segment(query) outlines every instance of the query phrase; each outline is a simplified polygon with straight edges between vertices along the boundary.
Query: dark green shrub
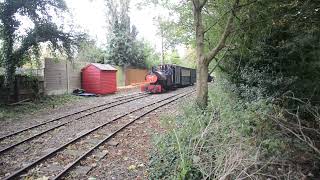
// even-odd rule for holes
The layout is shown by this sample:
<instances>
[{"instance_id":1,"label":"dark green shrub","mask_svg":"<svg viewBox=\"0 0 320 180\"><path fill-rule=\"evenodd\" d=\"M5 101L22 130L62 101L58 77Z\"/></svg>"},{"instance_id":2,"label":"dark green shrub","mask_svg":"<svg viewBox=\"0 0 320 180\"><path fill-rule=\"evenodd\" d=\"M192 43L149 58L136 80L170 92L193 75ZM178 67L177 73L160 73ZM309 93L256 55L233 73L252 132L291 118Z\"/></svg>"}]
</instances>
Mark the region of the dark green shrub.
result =
<instances>
[{"instance_id":1,"label":"dark green shrub","mask_svg":"<svg viewBox=\"0 0 320 180\"><path fill-rule=\"evenodd\" d=\"M223 63L222 68L228 72L227 74L231 82L237 85L237 90L240 96L250 101L254 101L260 98L266 98L273 100L280 97L288 91L293 92L297 98L309 98L310 101L319 102L320 98L320 58L320 23L316 23L320 21L320 10L317 8L320 4L318 1L305 1L301 0L279 1L272 0L270 1L261 1L250 6L247 11L243 14L245 22L240 29L244 29L237 34L237 40L238 48L231 53Z\"/></svg>"}]
</instances>

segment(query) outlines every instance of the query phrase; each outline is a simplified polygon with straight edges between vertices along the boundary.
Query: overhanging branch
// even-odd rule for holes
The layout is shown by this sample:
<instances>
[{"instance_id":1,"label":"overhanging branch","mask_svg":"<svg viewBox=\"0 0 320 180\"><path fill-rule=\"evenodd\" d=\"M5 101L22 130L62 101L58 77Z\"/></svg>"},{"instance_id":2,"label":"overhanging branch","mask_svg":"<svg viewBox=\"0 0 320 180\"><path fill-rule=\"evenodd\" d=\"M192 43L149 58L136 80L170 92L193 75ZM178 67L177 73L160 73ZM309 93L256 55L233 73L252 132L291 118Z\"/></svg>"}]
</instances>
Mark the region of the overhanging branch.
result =
<instances>
[{"instance_id":1,"label":"overhanging branch","mask_svg":"<svg viewBox=\"0 0 320 180\"><path fill-rule=\"evenodd\" d=\"M219 65L222 60L223 60L225 56L228 51L227 49L219 60L217 60L217 63L209 73L210 76Z\"/></svg>"},{"instance_id":2,"label":"overhanging branch","mask_svg":"<svg viewBox=\"0 0 320 180\"><path fill-rule=\"evenodd\" d=\"M205 55L205 61L209 66L209 64L212 60L225 46L226 41L232 31L232 29L234 18L234 11L238 5L239 4L239 0L235 0L233 7L233 11L230 14L228 18L227 22L225 26L224 31L219 42L218 43L215 48L214 48Z\"/></svg>"},{"instance_id":3,"label":"overhanging branch","mask_svg":"<svg viewBox=\"0 0 320 180\"><path fill-rule=\"evenodd\" d=\"M13 55L15 63L18 63L21 58L33 47L37 45L42 42L51 42L55 47L61 51L62 49L58 44L59 42L63 42L62 43L63 48L67 50L69 48L71 48L72 40L70 35L59 30L58 29L54 24L49 23L45 23L43 24L37 25L22 41L21 45L17 50L13 52Z\"/></svg>"}]
</instances>

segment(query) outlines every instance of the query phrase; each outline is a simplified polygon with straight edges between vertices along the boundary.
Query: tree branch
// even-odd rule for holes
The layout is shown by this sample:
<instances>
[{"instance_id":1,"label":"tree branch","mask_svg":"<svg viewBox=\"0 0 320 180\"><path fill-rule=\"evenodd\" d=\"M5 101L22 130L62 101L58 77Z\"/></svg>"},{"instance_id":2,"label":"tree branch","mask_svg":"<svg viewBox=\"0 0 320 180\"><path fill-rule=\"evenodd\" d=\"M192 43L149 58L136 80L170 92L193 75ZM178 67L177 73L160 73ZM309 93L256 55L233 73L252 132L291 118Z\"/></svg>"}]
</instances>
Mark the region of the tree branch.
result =
<instances>
[{"instance_id":1,"label":"tree branch","mask_svg":"<svg viewBox=\"0 0 320 180\"><path fill-rule=\"evenodd\" d=\"M202 9L204 7L207 2L207 0L203 0L202 4L201 2L199 8Z\"/></svg>"},{"instance_id":2,"label":"tree branch","mask_svg":"<svg viewBox=\"0 0 320 180\"><path fill-rule=\"evenodd\" d=\"M222 56L217 62L217 63L209 73L210 76L219 65L220 63L223 59L228 51L227 49Z\"/></svg>"},{"instance_id":3,"label":"tree branch","mask_svg":"<svg viewBox=\"0 0 320 180\"><path fill-rule=\"evenodd\" d=\"M194 8L201 11L203 7L204 7L207 2L207 0L203 0L203 2L200 2L200 0L192 0L193 6Z\"/></svg>"},{"instance_id":4,"label":"tree branch","mask_svg":"<svg viewBox=\"0 0 320 180\"><path fill-rule=\"evenodd\" d=\"M196 10L197 9L199 4L199 0L192 0L193 6Z\"/></svg>"},{"instance_id":5,"label":"tree branch","mask_svg":"<svg viewBox=\"0 0 320 180\"><path fill-rule=\"evenodd\" d=\"M223 17L229 13L231 11L229 11L225 13L220 17L219 18L217 21L208 28L205 30L204 29L204 33L206 33L212 28L218 24L218 23L222 18Z\"/></svg>"},{"instance_id":6,"label":"tree branch","mask_svg":"<svg viewBox=\"0 0 320 180\"><path fill-rule=\"evenodd\" d=\"M233 9L226 11L228 12L226 12L220 17L219 18L217 21L208 28L205 30L204 29L204 33L206 33L213 27L217 24L218 24L219 20L220 20L226 15L229 13L231 13L235 10L234 9L237 10L235 9L241 9L241 8L252 4L257 2L259 0L256 0L249 2L245 4L241 4L237 6ZM209 14L209 13L205 8L204 10ZM235 15L237 19L239 19L235 14L233 15Z\"/></svg>"},{"instance_id":7,"label":"tree branch","mask_svg":"<svg viewBox=\"0 0 320 180\"><path fill-rule=\"evenodd\" d=\"M232 30L233 23L234 17L234 11L239 3L239 0L235 0L235 2L233 6L233 10L231 14L229 16L227 22L225 26L224 31L219 42L216 46L215 48L214 48L209 52L205 55L205 61L208 66L209 64L212 60L219 52L221 50L225 47L225 45L226 41L230 34Z\"/></svg>"},{"instance_id":8,"label":"tree branch","mask_svg":"<svg viewBox=\"0 0 320 180\"><path fill-rule=\"evenodd\" d=\"M61 52L62 48L62 46L65 50L69 51L71 48L72 43L73 43L70 35L59 30L58 29L56 25L50 23L46 23L38 25L22 40L22 43L20 47L15 51L13 53L14 60L17 65L19 62L26 53L33 47L37 45L42 42L48 42L48 41L52 43L55 49L59 49ZM59 42L62 42L62 45L59 45Z\"/></svg>"}]
</instances>

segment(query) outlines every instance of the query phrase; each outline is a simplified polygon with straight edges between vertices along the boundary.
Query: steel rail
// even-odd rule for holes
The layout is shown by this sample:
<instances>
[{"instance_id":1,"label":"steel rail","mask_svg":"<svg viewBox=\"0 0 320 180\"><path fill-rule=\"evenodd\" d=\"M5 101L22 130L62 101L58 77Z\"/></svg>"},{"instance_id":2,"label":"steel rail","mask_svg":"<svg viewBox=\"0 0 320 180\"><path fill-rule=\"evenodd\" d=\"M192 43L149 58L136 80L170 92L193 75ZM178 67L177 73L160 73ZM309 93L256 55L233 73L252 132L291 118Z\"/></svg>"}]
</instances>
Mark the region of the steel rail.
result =
<instances>
[{"instance_id":1,"label":"steel rail","mask_svg":"<svg viewBox=\"0 0 320 180\"><path fill-rule=\"evenodd\" d=\"M83 118L99 112L109 109L116 106L130 102L135 100L140 99L147 96L142 96L140 97L131 99L127 101L121 102L117 104L112 105L102 109L98 110L92 112L79 117L73 120L68 121L61 124L59 124L50 128L40 132L30 137L15 143L5 148L0 150L0 155L19 145L26 142L31 140L42 135L46 133L54 130L58 128L68 124L74 121L75 121L79 120Z\"/></svg>"},{"instance_id":2,"label":"steel rail","mask_svg":"<svg viewBox=\"0 0 320 180\"><path fill-rule=\"evenodd\" d=\"M115 97L113 98L115 99L119 99L127 97L128 97L132 96L130 97L137 95L144 94L148 94L144 92L137 92L139 93L134 93L126 95Z\"/></svg>"},{"instance_id":3,"label":"steel rail","mask_svg":"<svg viewBox=\"0 0 320 180\"><path fill-rule=\"evenodd\" d=\"M54 177L53 180L61 179L65 174L75 166L83 159L87 157L89 155L95 150L107 141L113 137L118 133L123 130L137 120L154 111L177 100L186 96L189 94L193 93L191 92L190 92L176 98L158 106L153 108L152 109L145 112L132 120L111 134L106 137L93 147L78 158L73 162L67 166L64 170Z\"/></svg>"},{"instance_id":4,"label":"steel rail","mask_svg":"<svg viewBox=\"0 0 320 180\"><path fill-rule=\"evenodd\" d=\"M82 110L76 112L61 116L62 117L55 118L51 120L28 127L15 132L9 134L4 136L0 137L0 141L9 137L16 135L25 131L27 131L49 123L60 120L64 118L65 118L82 113L83 112L91 110L95 108L97 108L114 103L121 101L126 100L126 99L121 99L119 100L113 101L102 104L95 106ZM131 97L127 99L130 99L135 97Z\"/></svg>"},{"instance_id":5,"label":"steel rail","mask_svg":"<svg viewBox=\"0 0 320 180\"><path fill-rule=\"evenodd\" d=\"M33 162L22 168L16 171L12 174L7 177L3 177L5 178L2 180L8 180L13 178L17 178L18 176L22 174L28 170L32 168L41 162L49 158L59 151L63 149L69 145L73 143L99 129L121 118L140 110L149 106L151 106L162 101L164 101L173 97L176 96L181 95L179 94L177 95L173 95L166 98L150 104L136 109L119 116L114 118L107 122L98 126L79 136L71 140L57 148L46 154L41 157ZM194 92L194 90L190 92L190 93Z\"/></svg>"}]
</instances>

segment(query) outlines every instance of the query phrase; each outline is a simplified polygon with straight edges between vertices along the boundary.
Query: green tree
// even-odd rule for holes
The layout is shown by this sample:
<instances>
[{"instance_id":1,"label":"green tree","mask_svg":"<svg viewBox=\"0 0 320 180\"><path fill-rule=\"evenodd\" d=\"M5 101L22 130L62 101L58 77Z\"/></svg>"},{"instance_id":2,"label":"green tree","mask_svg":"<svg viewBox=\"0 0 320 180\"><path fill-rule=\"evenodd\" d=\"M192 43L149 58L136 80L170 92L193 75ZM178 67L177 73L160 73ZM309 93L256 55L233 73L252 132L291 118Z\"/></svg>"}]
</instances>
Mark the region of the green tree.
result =
<instances>
[{"instance_id":1,"label":"green tree","mask_svg":"<svg viewBox=\"0 0 320 180\"><path fill-rule=\"evenodd\" d=\"M187 47L186 52L183 58L182 57L183 61L183 64L188 67L192 68L196 68L196 54L195 49L191 47Z\"/></svg>"},{"instance_id":2,"label":"green tree","mask_svg":"<svg viewBox=\"0 0 320 180\"><path fill-rule=\"evenodd\" d=\"M207 107L208 91L208 86L207 81L209 69L208 69L211 62L218 57L225 48L230 45L230 36L234 29L236 23L234 19L240 8L246 4L239 4L240 0L231 1L223 0L222 1L206 0L179 1L179 2L163 0L153 0L150 2L162 5L170 10L170 12L179 18L173 18L167 22L162 22L162 26L167 27L166 33L163 33L166 39L175 39L176 42L185 44L194 48L196 52L197 66L197 84L196 82L197 96L196 101L199 106L203 107Z\"/></svg>"},{"instance_id":3,"label":"green tree","mask_svg":"<svg viewBox=\"0 0 320 180\"><path fill-rule=\"evenodd\" d=\"M30 0L26 1L18 0L4 0L0 2L0 40L2 41L1 46L1 61L5 69L5 79L4 83L8 90L13 87L14 77L16 67L23 65L26 59L32 55L39 57L39 50L40 52L39 44L42 42L50 42L53 49L63 51L71 58L72 52L72 45L74 42L73 36L69 33L63 32L56 24L52 22L52 16L51 12L63 12L67 10L64 0ZM34 26L26 31L26 35L22 35L18 33L22 24L21 20L18 16L22 16L30 19Z\"/></svg>"},{"instance_id":4,"label":"green tree","mask_svg":"<svg viewBox=\"0 0 320 180\"><path fill-rule=\"evenodd\" d=\"M78 61L87 62L104 62L105 54L105 53L102 49L98 47L95 41L90 39L84 39L86 40L82 40L79 44L78 52L76 58Z\"/></svg>"},{"instance_id":5,"label":"green tree","mask_svg":"<svg viewBox=\"0 0 320 180\"><path fill-rule=\"evenodd\" d=\"M149 69L153 66L157 66L157 65L161 64L160 55L160 54L156 52L155 48L153 48L151 44L148 42L144 41L143 43L144 47L144 53L146 57L146 64Z\"/></svg>"},{"instance_id":6,"label":"green tree","mask_svg":"<svg viewBox=\"0 0 320 180\"><path fill-rule=\"evenodd\" d=\"M135 26L130 24L130 18L128 14L129 12L129 8L130 0L113 1L115 0L107 0L108 14L110 27L109 28L109 33L107 51L107 62L120 66L131 65L140 67L144 67L146 58L144 52L143 43L137 40L137 36L138 32Z\"/></svg>"},{"instance_id":7,"label":"green tree","mask_svg":"<svg viewBox=\"0 0 320 180\"><path fill-rule=\"evenodd\" d=\"M176 45L181 44L181 41L183 33L182 34L179 30L182 28L175 28L179 26L174 22L169 19L165 19L161 17L158 17L153 19L158 29L158 31L157 35L160 36L161 40L161 63L164 64L165 62L166 57L168 53L168 51L173 50L173 52L176 46Z\"/></svg>"},{"instance_id":8,"label":"green tree","mask_svg":"<svg viewBox=\"0 0 320 180\"><path fill-rule=\"evenodd\" d=\"M223 33L218 37L218 42L213 47L209 47L207 52L205 52L206 48L205 47L205 35L207 31L206 29L211 27L205 27L203 23L203 16L202 12L205 6L209 2L206 0L201 1L199 0L192 0L193 8L194 25L196 33L196 43L197 65L197 82L196 86L197 92L197 96L196 100L198 105L201 107L206 107L208 99L208 85L207 80L209 71L208 70L209 65L213 59L217 56L220 51L226 47L227 40L231 33L234 22L235 12L239 5L239 0L235 0L233 4L229 10L229 15L223 29Z\"/></svg>"},{"instance_id":9,"label":"green tree","mask_svg":"<svg viewBox=\"0 0 320 180\"><path fill-rule=\"evenodd\" d=\"M320 77L320 30L320 23L320 9L319 11L320 2L315 0L311 1L295 0L284 1L270 0L271 1L264 0L259 3L253 4L239 18L246 19L239 29L235 41L239 48L232 51L221 65L232 82L236 84L240 95L250 101L258 99L262 97L272 99L279 98L285 93L289 91L297 98L307 98L313 102L319 101L320 97L320 87L319 83Z\"/></svg>"}]
</instances>

